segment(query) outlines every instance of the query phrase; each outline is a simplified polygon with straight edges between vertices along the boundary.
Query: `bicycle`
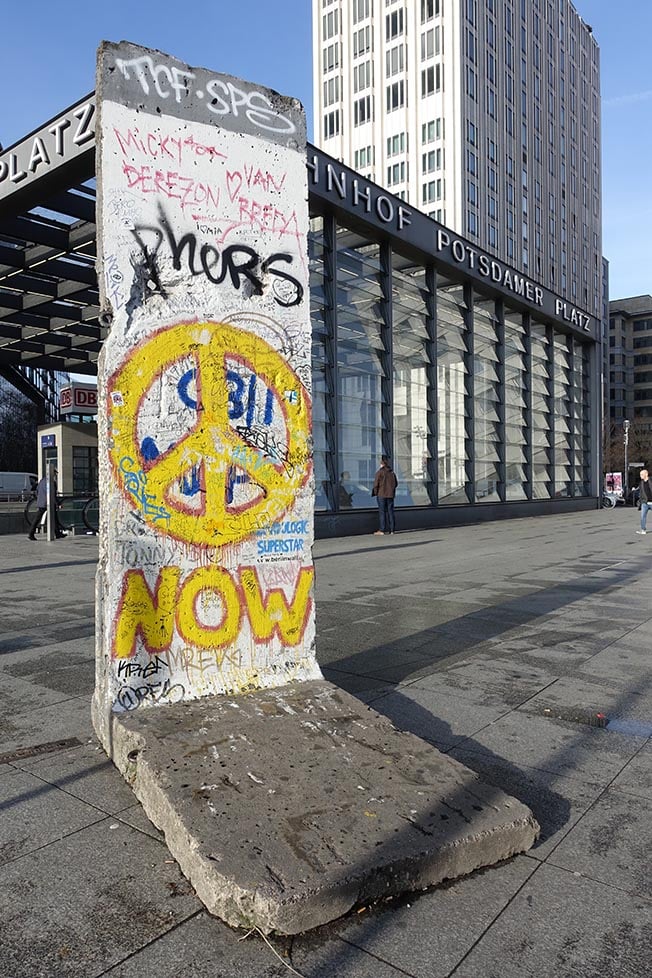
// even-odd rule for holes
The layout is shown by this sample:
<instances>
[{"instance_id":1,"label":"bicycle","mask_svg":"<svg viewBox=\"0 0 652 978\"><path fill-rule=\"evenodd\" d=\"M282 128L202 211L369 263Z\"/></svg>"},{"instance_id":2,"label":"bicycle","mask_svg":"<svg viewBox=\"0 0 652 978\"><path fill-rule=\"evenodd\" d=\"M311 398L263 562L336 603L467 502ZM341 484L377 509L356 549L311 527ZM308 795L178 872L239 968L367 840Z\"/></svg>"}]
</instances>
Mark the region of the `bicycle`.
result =
<instances>
[{"instance_id":1,"label":"bicycle","mask_svg":"<svg viewBox=\"0 0 652 978\"><path fill-rule=\"evenodd\" d=\"M82 511L82 516L83 522L87 529L95 535L99 532L99 496L93 496L87 500Z\"/></svg>"}]
</instances>

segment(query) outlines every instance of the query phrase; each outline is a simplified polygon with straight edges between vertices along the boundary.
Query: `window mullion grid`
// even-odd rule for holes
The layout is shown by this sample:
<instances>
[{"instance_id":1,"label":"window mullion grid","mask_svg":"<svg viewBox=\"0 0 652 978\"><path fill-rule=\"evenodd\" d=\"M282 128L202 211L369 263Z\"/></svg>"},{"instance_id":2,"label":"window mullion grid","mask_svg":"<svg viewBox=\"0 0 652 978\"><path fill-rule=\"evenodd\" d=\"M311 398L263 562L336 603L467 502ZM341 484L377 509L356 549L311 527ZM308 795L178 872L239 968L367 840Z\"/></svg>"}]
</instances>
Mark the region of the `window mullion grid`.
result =
<instances>
[{"instance_id":1,"label":"window mullion grid","mask_svg":"<svg viewBox=\"0 0 652 978\"><path fill-rule=\"evenodd\" d=\"M337 488L338 483L339 451L339 412L338 345L337 300L337 249L336 220L333 215L324 216L324 284L327 330L325 345L326 361L325 370L326 388L326 413L327 417L326 434L327 445L326 464L328 475L329 510L334 511L339 507Z\"/></svg>"},{"instance_id":2,"label":"window mullion grid","mask_svg":"<svg viewBox=\"0 0 652 978\"><path fill-rule=\"evenodd\" d=\"M382 376L381 381L381 394L382 400L381 409L383 453L393 458L393 437L394 433L393 410L393 342L392 331L393 327L392 316L392 251L390 242L383 242L380 249L381 283L381 344L382 348L381 359Z\"/></svg>"},{"instance_id":3,"label":"window mullion grid","mask_svg":"<svg viewBox=\"0 0 652 978\"><path fill-rule=\"evenodd\" d=\"M533 398L532 364L533 366L531 335L531 315L525 314L523 320L524 329L525 361L525 452L526 459L525 472L525 490L527 499L532 500L533 496Z\"/></svg>"},{"instance_id":4,"label":"window mullion grid","mask_svg":"<svg viewBox=\"0 0 652 978\"><path fill-rule=\"evenodd\" d=\"M499 380L498 429L499 443L498 441L499 464L498 468L499 480L498 490L500 501L505 503L506 497L506 455L507 451L506 436L506 403L507 399L506 384L506 352L505 333L504 304L502 300L496 300L495 317L498 345L498 376Z\"/></svg>"},{"instance_id":5,"label":"window mullion grid","mask_svg":"<svg viewBox=\"0 0 652 978\"><path fill-rule=\"evenodd\" d=\"M467 457L465 461L466 483L465 489L467 500L471 503L475 503L475 409L474 386L474 334L473 287L468 283L463 286L464 308L462 313L465 326L465 333L464 337L466 349L465 356L465 453Z\"/></svg>"},{"instance_id":6,"label":"window mullion grid","mask_svg":"<svg viewBox=\"0 0 652 978\"><path fill-rule=\"evenodd\" d=\"M426 362L428 429L427 439L428 453L428 492L431 503L437 505L439 493L438 478L439 472L438 425L437 330L437 295L436 290L437 276L435 267L431 265L426 268Z\"/></svg>"},{"instance_id":7,"label":"window mullion grid","mask_svg":"<svg viewBox=\"0 0 652 978\"><path fill-rule=\"evenodd\" d=\"M548 371L549 375L548 384L548 400L550 427L549 438L550 442L549 457L549 472L550 496L554 499L557 483L556 473L557 469L556 462L556 430L555 407L555 359L554 348L555 335L553 327L549 325L545 328L548 341Z\"/></svg>"},{"instance_id":8,"label":"window mullion grid","mask_svg":"<svg viewBox=\"0 0 652 978\"><path fill-rule=\"evenodd\" d=\"M569 440L570 446L569 463L571 476L569 490L571 498L577 495L576 476L576 436L578 428L577 407L577 385L579 378L576 372L576 357L578 350L578 345L572 336L569 336L569 355L570 359L569 380L569 402L568 406L569 416Z\"/></svg>"}]
</instances>

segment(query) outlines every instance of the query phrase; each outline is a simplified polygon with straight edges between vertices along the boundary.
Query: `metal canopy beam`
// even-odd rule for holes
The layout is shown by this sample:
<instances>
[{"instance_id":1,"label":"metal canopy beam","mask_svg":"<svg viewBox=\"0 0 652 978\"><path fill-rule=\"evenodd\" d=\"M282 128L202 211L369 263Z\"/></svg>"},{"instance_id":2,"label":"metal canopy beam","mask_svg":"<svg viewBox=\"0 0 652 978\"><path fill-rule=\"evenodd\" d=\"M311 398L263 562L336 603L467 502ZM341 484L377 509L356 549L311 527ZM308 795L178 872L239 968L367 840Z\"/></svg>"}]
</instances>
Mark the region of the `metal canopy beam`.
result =
<instances>
[{"instance_id":1,"label":"metal canopy beam","mask_svg":"<svg viewBox=\"0 0 652 978\"><path fill-rule=\"evenodd\" d=\"M21 161L38 134L33 135L0 156L0 363L8 368L20 364L67 372L92 373L106 331L98 323L99 303L95 265L95 246L94 133L89 121L95 116L92 100L85 100L45 127L53 139L61 139L71 126L84 146L83 153L73 139L74 166L58 165L41 174L21 176ZM10 194L7 185L13 178L17 188ZM17 198L24 205L22 211L14 207Z\"/></svg>"}]
</instances>

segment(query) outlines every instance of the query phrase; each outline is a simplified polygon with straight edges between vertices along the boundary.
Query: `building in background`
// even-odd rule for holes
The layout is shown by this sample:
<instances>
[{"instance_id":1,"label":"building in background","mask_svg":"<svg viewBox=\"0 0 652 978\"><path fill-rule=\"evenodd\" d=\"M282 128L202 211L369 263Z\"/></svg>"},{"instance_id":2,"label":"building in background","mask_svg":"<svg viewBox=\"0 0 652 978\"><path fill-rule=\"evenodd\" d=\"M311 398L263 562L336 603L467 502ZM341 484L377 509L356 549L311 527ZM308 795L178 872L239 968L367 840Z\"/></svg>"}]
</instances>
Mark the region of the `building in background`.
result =
<instances>
[{"instance_id":1,"label":"building in background","mask_svg":"<svg viewBox=\"0 0 652 978\"><path fill-rule=\"evenodd\" d=\"M608 380L609 390L609 419L614 426L621 426L624 420L635 421L652 432L652 295L643 295L635 297L613 300L609 304Z\"/></svg>"},{"instance_id":2,"label":"building in background","mask_svg":"<svg viewBox=\"0 0 652 978\"><path fill-rule=\"evenodd\" d=\"M10 469L18 471L37 471L37 425L45 423L51 423L59 418L60 393L68 378L67 374L27 366L5 367L0 370L0 469Z\"/></svg>"},{"instance_id":3,"label":"building in background","mask_svg":"<svg viewBox=\"0 0 652 978\"><path fill-rule=\"evenodd\" d=\"M591 29L567 0L313 0L313 42L315 143L329 153L532 278L581 309L601 318L602 305L600 86L599 49Z\"/></svg>"},{"instance_id":4,"label":"building in background","mask_svg":"<svg viewBox=\"0 0 652 978\"><path fill-rule=\"evenodd\" d=\"M628 421L627 487L631 487L637 480L638 469L642 466L652 466L652 295L643 295L610 301L609 306L608 342L605 346L605 385L608 395L605 412L604 469L625 472L624 425Z\"/></svg>"}]
</instances>

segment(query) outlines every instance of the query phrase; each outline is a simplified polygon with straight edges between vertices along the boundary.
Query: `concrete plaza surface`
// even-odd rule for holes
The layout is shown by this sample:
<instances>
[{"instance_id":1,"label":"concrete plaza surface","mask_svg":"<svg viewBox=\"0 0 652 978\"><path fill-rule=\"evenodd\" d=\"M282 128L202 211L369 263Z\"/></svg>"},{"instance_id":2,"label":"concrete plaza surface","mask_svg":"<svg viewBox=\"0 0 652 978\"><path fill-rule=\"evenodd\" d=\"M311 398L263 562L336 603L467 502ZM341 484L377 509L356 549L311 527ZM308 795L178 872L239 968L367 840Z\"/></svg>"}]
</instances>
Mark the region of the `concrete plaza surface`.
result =
<instances>
[{"instance_id":1,"label":"concrete plaza surface","mask_svg":"<svg viewBox=\"0 0 652 978\"><path fill-rule=\"evenodd\" d=\"M543 830L531 852L455 882L357 911L327 926L292 939L245 937L206 913L128 787L97 745L90 723L90 699L94 683L94 575L98 543L91 537L32 543L23 536L0 537L0 978L150 978L280 978L291 967L307 978L445 978L648 978L652 971L652 538L636 536L637 511L616 510L434 530L321 541L316 545L318 658L327 677L408 731L425 739L531 807Z\"/></svg>"}]
</instances>

